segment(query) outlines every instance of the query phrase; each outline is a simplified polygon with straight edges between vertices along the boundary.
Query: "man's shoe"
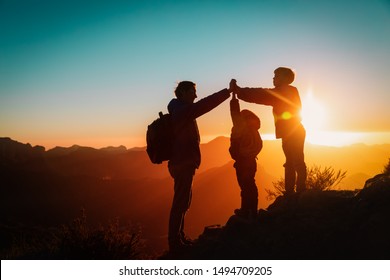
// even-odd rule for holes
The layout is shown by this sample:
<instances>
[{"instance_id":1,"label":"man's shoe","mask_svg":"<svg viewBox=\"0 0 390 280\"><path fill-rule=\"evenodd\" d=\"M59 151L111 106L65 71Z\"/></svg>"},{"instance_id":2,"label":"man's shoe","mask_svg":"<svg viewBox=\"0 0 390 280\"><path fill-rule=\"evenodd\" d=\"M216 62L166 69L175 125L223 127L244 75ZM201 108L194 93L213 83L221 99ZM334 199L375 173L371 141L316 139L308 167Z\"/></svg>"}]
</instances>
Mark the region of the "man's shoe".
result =
<instances>
[{"instance_id":1,"label":"man's shoe","mask_svg":"<svg viewBox=\"0 0 390 280\"><path fill-rule=\"evenodd\" d=\"M188 245L193 245L194 243L194 241L186 236L184 234L180 239L183 244Z\"/></svg>"},{"instance_id":2,"label":"man's shoe","mask_svg":"<svg viewBox=\"0 0 390 280\"><path fill-rule=\"evenodd\" d=\"M235 215L246 218L255 218L257 215L257 210L240 209L235 209L234 211Z\"/></svg>"},{"instance_id":3,"label":"man's shoe","mask_svg":"<svg viewBox=\"0 0 390 280\"><path fill-rule=\"evenodd\" d=\"M249 216L249 210L241 209L235 209L234 212L235 215L246 218Z\"/></svg>"},{"instance_id":4,"label":"man's shoe","mask_svg":"<svg viewBox=\"0 0 390 280\"><path fill-rule=\"evenodd\" d=\"M172 253L183 253L185 252L192 247L191 245L187 244L185 244L181 241L177 242L171 243L169 245L169 252Z\"/></svg>"}]
</instances>

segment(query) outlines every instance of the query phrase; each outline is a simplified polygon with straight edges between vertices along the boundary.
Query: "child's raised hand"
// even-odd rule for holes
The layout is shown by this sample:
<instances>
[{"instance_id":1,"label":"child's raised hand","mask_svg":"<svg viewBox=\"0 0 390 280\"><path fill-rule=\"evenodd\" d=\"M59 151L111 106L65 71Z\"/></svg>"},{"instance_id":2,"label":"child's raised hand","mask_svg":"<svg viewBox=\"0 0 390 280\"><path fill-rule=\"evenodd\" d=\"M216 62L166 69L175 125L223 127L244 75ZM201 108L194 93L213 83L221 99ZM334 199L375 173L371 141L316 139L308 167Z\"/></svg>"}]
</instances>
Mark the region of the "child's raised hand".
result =
<instances>
[{"instance_id":1,"label":"child's raised hand","mask_svg":"<svg viewBox=\"0 0 390 280\"><path fill-rule=\"evenodd\" d=\"M235 92L237 88L237 81L235 79L231 79L230 83L229 84L229 90L233 92Z\"/></svg>"}]
</instances>

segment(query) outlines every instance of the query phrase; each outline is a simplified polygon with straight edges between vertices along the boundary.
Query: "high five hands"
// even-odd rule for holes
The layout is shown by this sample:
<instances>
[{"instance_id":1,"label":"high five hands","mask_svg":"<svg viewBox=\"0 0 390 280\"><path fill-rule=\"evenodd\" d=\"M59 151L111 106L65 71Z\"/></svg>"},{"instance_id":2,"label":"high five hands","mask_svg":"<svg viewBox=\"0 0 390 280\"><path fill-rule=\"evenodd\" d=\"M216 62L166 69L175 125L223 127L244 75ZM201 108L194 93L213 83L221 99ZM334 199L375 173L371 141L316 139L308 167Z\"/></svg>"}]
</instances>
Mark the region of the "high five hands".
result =
<instances>
[{"instance_id":1,"label":"high five hands","mask_svg":"<svg viewBox=\"0 0 390 280\"><path fill-rule=\"evenodd\" d=\"M232 93L233 91L233 99L237 98L236 97L237 92L238 94L239 88L237 85L237 81L235 79L231 79L230 83L229 84L229 89Z\"/></svg>"}]
</instances>

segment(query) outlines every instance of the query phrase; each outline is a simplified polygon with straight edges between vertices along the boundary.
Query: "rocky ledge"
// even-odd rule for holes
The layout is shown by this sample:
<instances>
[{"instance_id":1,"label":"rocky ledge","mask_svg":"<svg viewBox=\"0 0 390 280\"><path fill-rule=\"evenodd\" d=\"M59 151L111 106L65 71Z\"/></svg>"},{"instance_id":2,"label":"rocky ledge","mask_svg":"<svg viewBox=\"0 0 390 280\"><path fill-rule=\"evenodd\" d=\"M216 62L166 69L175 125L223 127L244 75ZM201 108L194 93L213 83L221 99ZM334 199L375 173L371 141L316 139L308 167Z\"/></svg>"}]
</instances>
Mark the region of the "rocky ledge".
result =
<instances>
[{"instance_id":1,"label":"rocky ledge","mask_svg":"<svg viewBox=\"0 0 390 280\"><path fill-rule=\"evenodd\" d=\"M214 226L206 227L193 246L189 249L180 253L168 253L162 256L161 259L283 259L291 260L328 259L390 259L390 174L380 174L367 181L363 189L355 191L309 191L289 197L282 196L277 198L266 210L260 210L255 220L249 220L233 215L224 226Z\"/></svg>"}]
</instances>

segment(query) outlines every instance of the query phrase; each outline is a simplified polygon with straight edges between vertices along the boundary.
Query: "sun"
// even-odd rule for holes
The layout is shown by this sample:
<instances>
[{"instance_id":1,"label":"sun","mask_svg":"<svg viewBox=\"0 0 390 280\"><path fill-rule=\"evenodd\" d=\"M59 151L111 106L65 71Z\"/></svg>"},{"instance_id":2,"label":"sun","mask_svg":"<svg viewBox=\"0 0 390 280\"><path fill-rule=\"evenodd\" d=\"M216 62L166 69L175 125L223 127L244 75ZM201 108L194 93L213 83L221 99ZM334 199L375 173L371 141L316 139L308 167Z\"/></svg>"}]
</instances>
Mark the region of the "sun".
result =
<instances>
[{"instance_id":1,"label":"sun","mask_svg":"<svg viewBox=\"0 0 390 280\"><path fill-rule=\"evenodd\" d=\"M329 126L328 112L324 103L316 97L311 90L308 90L307 94L302 97L302 109L301 113L302 119L302 123L306 130L306 140L312 144L330 146L341 146L353 144L364 140L364 134L359 132L335 131L330 131L326 130L326 126L330 127Z\"/></svg>"},{"instance_id":2,"label":"sun","mask_svg":"<svg viewBox=\"0 0 390 280\"><path fill-rule=\"evenodd\" d=\"M321 133L323 130L326 123L327 117L325 106L321 102L321 101L316 98L311 90L309 90L306 95L302 99L302 109L301 113L302 117L302 122L307 132L307 138L309 142L317 142L321 140L316 138L321 138Z\"/></svg>"},{"instance_id":3,"label":"sun","mask_svg":"<svg viewBox=\"0 0 390 280\"><path fill-rule=\"evenodd\" d=\"M314 95L310 89L302 100L302 113L301 111L302 118L302 122L307 130L314 131L319 131L323 129L326 121L326 116L325 107L321 103Z\"/></svg>"}]
</instances>

